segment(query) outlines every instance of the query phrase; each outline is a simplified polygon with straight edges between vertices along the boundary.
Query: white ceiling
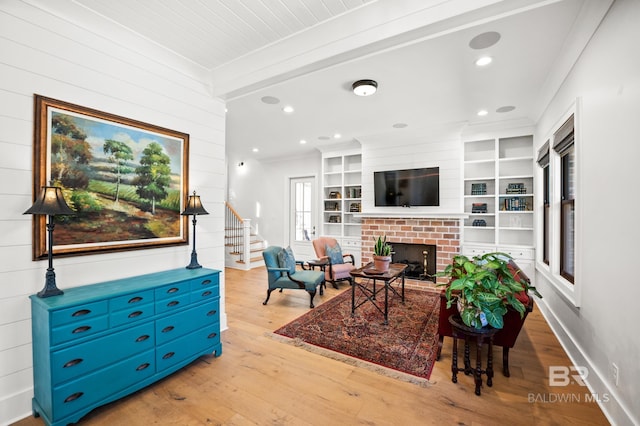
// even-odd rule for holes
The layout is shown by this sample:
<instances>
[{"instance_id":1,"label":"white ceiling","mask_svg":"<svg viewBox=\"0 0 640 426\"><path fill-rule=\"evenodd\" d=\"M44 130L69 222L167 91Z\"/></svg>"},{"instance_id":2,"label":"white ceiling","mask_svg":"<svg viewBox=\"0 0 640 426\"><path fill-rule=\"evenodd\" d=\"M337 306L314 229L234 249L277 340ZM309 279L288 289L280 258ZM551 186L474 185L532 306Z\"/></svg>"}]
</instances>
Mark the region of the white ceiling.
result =
<instances>
[{"instance_id":1,"label":"white ceiling","mask_svg":"<svg viewBox=\"0 0 640 426\"><path fill-rule=\"evenodd\" d=\"M507 120L535 123L606 11L612 0L216 0L110 0L74 0L80 5L153 41L206 71L211 78L215 94L227 100L227 153L245 161L255 158L265 159L304 154L312 150L382 135L393 141L444 123L463 126ZM350 92L351 82L364 78L377 80L380 89L374 96L362 98ZM502 37L494 46L476 51L468 46L472 37L488 31L497 31ZM485 53L494 58L493 63L481 70L473 62ZM260 101L265 95L281 100L276 105ZM281 109L290 104L296 111L286 115ZM498 113L497 108L515 106L512 112ZM479 109L487 109L488 115L479 118L476 114ZM404 128L393 128L396 123L407 124ZM343 135L339 140L332 137L336 133Z\"/></svg>"}]
</instances>

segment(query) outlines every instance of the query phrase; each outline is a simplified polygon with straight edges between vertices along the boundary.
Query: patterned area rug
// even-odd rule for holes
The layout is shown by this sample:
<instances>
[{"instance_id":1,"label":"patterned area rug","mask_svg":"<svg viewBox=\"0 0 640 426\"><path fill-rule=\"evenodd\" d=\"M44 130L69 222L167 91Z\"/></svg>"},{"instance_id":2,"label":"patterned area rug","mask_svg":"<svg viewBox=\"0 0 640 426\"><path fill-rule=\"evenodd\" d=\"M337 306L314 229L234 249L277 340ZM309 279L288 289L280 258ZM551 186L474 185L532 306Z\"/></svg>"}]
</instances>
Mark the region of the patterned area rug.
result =
<instances>
[{"instance_id":1,"label":"patterned area rug","mask_svg":"<svg viewBox=\"0 0 640 426\"><path fill-rule=\"evenodd\" d=\"M384 316L368 301L356 309L355 315L351 317L351 288L342 293L275 331L279 335L294 339L291 343L301 346L308 344L333 351L426 380L430 377L437 350L439 307L440 300L438 292L406 289L404 305L399 296L389 297L389 325L383 325ZM378 303L383 307L383 292L378 297ZM334 358L341 359L322 352L315 351ZM356 298L362 300L357 289Z\"/></svg>"}]
</instances>

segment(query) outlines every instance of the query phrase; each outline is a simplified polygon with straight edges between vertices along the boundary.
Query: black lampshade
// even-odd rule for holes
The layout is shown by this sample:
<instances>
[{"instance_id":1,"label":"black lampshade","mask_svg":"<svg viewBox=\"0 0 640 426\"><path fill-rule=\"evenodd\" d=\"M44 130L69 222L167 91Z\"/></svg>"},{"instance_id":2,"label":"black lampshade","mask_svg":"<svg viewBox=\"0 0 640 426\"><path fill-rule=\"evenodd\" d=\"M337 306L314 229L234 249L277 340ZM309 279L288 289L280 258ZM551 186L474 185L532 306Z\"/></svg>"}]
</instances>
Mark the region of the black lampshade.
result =
<instances>
[{"instance_id":1,"label":"black lampshade","mask_svg":"<svg viewBox=\"0 0 640 426\"><path fill-rule=\"evenodd\" d=\"M187 203L185 210L180 215L205 215L209 214L203 207L199 196L196 195L195 190L193 195L189 195Z\"/></svg>"},{"instance_id":2,"label":"black lampshade","mask_svg":"<svg viewBox=\"0 0 640 426\"><path fill-rule=\"evenodd\" d=\"M67 204L65 200L60 187L48 186L44 186L40 195L35 201L33 205L22 214L45 215L49 215L53 216L58 215L74 215L76 214Z\"/></svg>"}]
</instances>

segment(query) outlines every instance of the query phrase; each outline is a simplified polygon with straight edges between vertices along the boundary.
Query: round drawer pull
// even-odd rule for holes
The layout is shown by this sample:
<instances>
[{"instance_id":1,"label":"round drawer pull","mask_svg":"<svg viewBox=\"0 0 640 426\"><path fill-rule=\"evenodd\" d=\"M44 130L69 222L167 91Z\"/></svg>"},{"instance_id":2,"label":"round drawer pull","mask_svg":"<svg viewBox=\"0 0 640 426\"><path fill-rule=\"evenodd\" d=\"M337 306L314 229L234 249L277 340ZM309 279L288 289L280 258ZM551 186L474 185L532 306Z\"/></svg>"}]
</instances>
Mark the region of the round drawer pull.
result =
<instances>
[{"instance_id":1,"label":"round drawer pull","mask_svg":"<svg viewBox=\"0 0 640 426\"><path fill-rule=\"evenodd\" d=\"M77 392L67 397L64 401L64 403L67 403L72 402L83 396L84 393L82 392Z\"/></svg>"},{"instance_id":2,"label":"round drawer pull","mask_svg":"<svg viewBox=\"0 0 640 426\"><path fill-rule=\"evenodd\" d=\"M212 292L207 290L208 291L206 291L202 293L202 297L206 297L212 294Z\"/></svg>"},{"instance_id":3,"label":"round drawer pull","mask_svg":"<svg viewBox=\"0 0 640 426\"><path fill-rule=\"evenodd\" d=\"M91 326L82 326L77 328L72 331L72 334L76 334L80 333L85 332L91 329Z\"/></svg>"},{"instance_id":4,"label":"round drawer pull","mask_svg":"<svg viewBox=\"0 0 640 426\"><path fill-rule=\"evenodd\" d=\"M134 311L128 315L128 318L134 318L139 316L143 314L143 311Z\"/></svg>"},{"instance_id":5,"label":"round drawer pull","mask_svg":"<svg viewBox=\"0 0 640 426\"><path fill-rule=\"evenodd\" d=\"M150 366L150 363L146 363L142 364L136 368L136 371L140 371L144 370Z\"/></svg>"},{"instance_id":6,"label":"round drawer pull","mask_svg":"<svg viewBox=\"0 0 640 426\"><path fill-rule=\"evenodd\" d=\"M150 338L150 336L148 335L143 335L139 337L134 341L137 342L142 342Z\"/></svg>"},{"instance_id":7,"label":"round drawer pull","mask_svg":"<svg viewBox=\"0 0 640 426\"><path fill-rule=\"evenodd\" d=\"M143 300L143 298L138 296L132 298L127 302L130 304L139 302Z\"/></svg>"},{"instance_id":8,"label":"round drawer pull","mask_svg":"<svg viewBox=\"0 0 640 426\"><path fill-rule=\"evenodd\" d=\"M201 284L202 285L208 285L212 282L211 281L210 279L208 279L204 280Z\"/></svg>"},{"instance_id":9,"label":"round drawer pull","mask_svg":"<svg viewBox=\"0 0 640 426\"><path fill-rule=\"evenodd\" d=\"M212 316L216 314L217 312L217 310L212 310L208 312L207 315L208 316Z\"/></svg>"},{"instance_id":10,"label":"round drawer pull","mask_svg":"<svg viewBox=\"0 0 640 426\"><path fill-rule=\"evenodd\" d=\"M174 287L167 290L168 295L169 294L175 293L179 291L179 288Z\"/></svg>"},{"instance_id":11,"label":"round drawer pull","mask_svg":"<svg viewBox=\"0 0 640 426\"><path fill-rule=\"evenodd\" d=\"M86 315L92 312L88 309L83 309L78 311L77 311L72 314L72 317L77 317Z\"/></svg>"},{"instance_id":12,"label":"round drawer pull","mask_svg":"<svg viewBox=\"0 0 640 426\"><path fill-rule=\"evenodd\" d=\"M160 332L165 333L166 333L171 331L176 327L172 326L168 326L166 327Z\"/></svg>"},{"instance_id":13,"label":"round drawer pull","mask_svg":"<svg viewBox=\"0 0 640 426\"><path fill-rule=\"evenodd\" d=\"M165 359L165 360L170 358L174 356L176 354L173 352L169 352L167 353L161 358Z\"/></svg>"},{"instance_id":14,"label":"round drawer pull","mask_svg":"<svg viewBox=\"0 0 640 426\"><path fill-rule=\"evenodd\" d=\"M167 304L168 307L172 307L176 306L181 302L177 301L172 301Z\"/></svg>"},{"instance_id":15,"label":"round drawer pull","mask_svg":"<svg viewBox=\"0 0 640 426\"><path fill-rule=\"evenodd\" d=\"M217 333L215 332L212 333L207 336L208 339L215 338L217 335Z\"/></svg>"},{"instance_id":16,"label":"round drawer pull","mask_svg":"<svg viewBox=\"0 0 640 426\"><path fill-rule=\"evenodd\" d=\"M79 364L84 361L82 360L84 359L77 358L79 359L74 359L64 364L63 368L69 368Z\"/></svg>"}]
</instances>

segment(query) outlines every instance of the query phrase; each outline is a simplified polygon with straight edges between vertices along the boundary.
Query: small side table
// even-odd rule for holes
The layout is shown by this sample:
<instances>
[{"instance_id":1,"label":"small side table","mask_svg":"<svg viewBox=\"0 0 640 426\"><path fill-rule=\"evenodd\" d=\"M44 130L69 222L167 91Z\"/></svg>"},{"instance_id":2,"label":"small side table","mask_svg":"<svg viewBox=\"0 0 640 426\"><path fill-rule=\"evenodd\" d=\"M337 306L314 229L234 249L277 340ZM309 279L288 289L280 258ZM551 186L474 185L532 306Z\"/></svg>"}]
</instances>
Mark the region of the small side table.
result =
<instances>
[{"instance_id":1,"label":"small side table","mask_svg":"<svg viewBox=\"0 0 640 426\"><path fill-rule=\"evenodd\" d=\"M486 374L487 378L487 386L492 387L493 369L493 362L492 349L493 336L500 330L490 327L479 329L467 326L462 320L459 315L451 315L448 320L452 326L453 341L452 364L452 382L457 384L457 372L462 371L468 375L473 373L475 384L475 395L481 395L482 378L482 374ZM464 362L464 369L459 369L457 363L457 341L459 337L465 339ZM470 364L469 353L469 339L476 338L477 353L476 356L476 368L472 369ZM487 369L483 371L481 359L482 346L485 339L488 343Z\"/></svg>"},{"instance_id":2,"label":"small side table","mask_svg":"<svg viewBox=\"0 0 640 426\"><path fill-rule=\"evenodd\" d=\"M315 260L310 260L306 262L307 266L312 270L314 270L317 266L324 274L326 266L330 264L328 259L317 259ZM323 287L326 288L326 282L324 279L321 284L321 291ZM334 282L334 288L338 288L336 284Z\"/></svg>"}]
</instances>

